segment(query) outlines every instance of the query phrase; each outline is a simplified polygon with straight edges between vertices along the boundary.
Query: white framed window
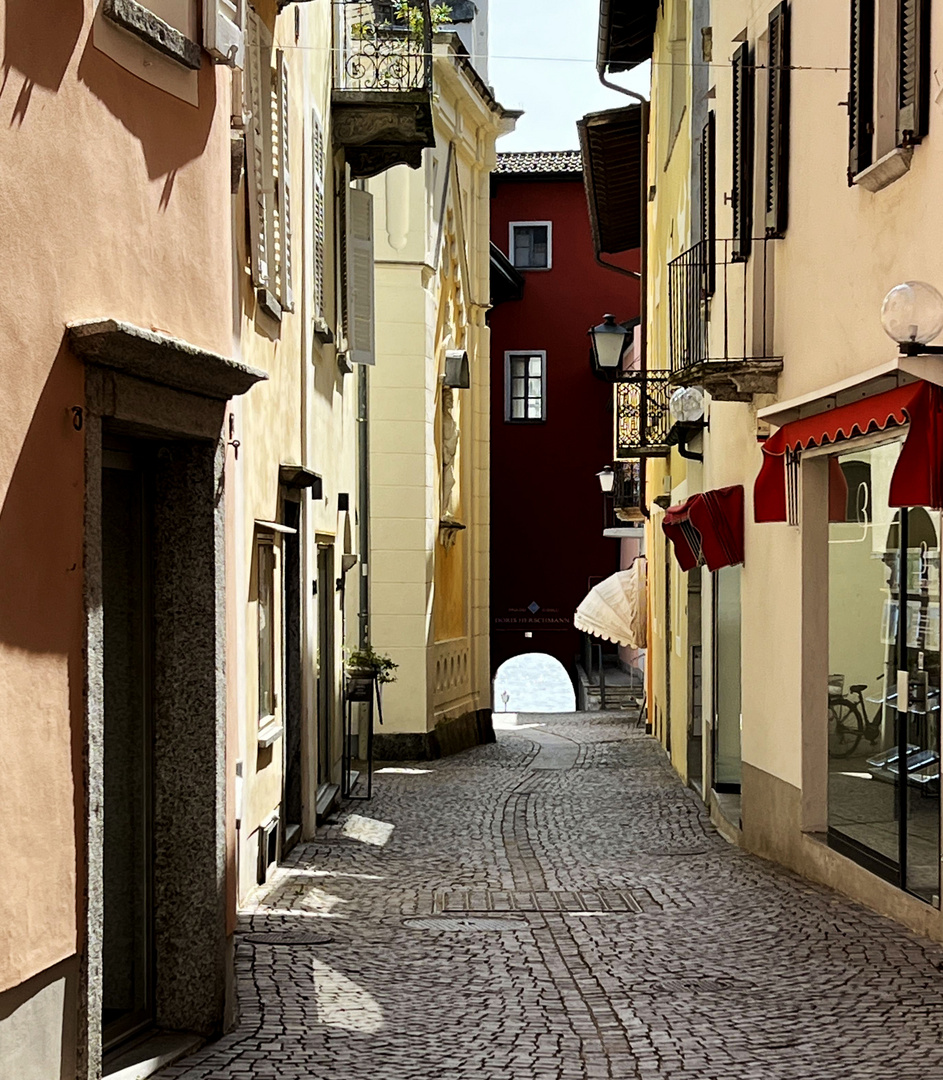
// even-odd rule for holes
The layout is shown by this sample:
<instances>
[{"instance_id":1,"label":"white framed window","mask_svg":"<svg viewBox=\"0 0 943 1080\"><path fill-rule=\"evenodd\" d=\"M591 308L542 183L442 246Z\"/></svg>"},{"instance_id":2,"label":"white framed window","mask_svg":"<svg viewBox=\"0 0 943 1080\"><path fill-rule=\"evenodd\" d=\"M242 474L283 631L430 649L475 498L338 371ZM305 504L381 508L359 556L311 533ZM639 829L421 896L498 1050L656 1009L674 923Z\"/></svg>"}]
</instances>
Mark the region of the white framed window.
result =
<instances>
[{"instance_id":1,"label":"white framed window","mask_svg":"<svg viewBox=\"0 0 943 1080\"><path fill-rule=\"evenodd\" d=\"M273 718L277 707L276 636L275 630L276 552L272 537L259 538L256 549L257 567L258 632L258 706L259 723L262 727Z\"/></svg>"},{"instance_id":2,"label":"white framed window","mask_svg":"<svg viewBox=\"0 0 943 1080\"><path fill-rule=\"evenodd\" d=\"M317 111L312 109L312 167L313 193L313 296L315 321L323 323L326 319L325 280L326 245L326 202L325 185L326 159L324 134Z\"/></svg>"},{"instance_id":3,"label":"white framed window","mask_svg":"<svg viewBox=\"0 0 943 1080\"><path fill-rule=\"evenodd\" d=\"M510 222L509 227L509 258L514 268L526 270L549 270L552 265L552 223L548 221L529 221L525 222Z\"/></svg>"},{"instance_id":4,"label":"white framed window","mask_svg":"<svg viewBox=\"0 0 943 1080\"><path fill-rule=\"evenodd\" d=\"M510 351L505 353L505 421L511 423L538 423L546 420L546 352L542 350Z\"/></svg>"}]
</instances>

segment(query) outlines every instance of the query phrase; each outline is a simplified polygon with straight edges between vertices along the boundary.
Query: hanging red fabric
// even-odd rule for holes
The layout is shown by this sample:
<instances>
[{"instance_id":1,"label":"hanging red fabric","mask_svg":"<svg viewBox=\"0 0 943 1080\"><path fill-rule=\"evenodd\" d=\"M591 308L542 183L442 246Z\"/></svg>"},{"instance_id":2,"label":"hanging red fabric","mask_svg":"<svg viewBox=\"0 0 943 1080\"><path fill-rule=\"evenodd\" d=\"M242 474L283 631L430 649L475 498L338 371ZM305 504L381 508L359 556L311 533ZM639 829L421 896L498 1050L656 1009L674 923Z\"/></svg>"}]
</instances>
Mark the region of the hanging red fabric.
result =
<instances>
[{"instance_id":1,"label":"hanging red fabric","mask_svg":"<svg viewBox=\"0 0 943 1080\"><path fill-rule=\"evenodd\" d=\"M744 562L744 489L740 485L695 494L683 503L667 510L662 521L663 532L673 545L678 562L682 570L689 571L704 562L710 571Z\"/></svg>"},{"instance_id":2,"label":"hanging red fabric","mask_svg":"<svg viewBox=\"0 0 943 1080\"><path fill-rule=\"evenodd\" d=\"M857 436L910 424L890 485L889 506L896 507L921 505L939 509L943 507L943 389L931 383L918 382L854 402L831 411L785 424L762 445L763 463L754 485L754 520L760 522L787 521L786 492L786 453L827 445Z\"/></svg>"}]
</instances>

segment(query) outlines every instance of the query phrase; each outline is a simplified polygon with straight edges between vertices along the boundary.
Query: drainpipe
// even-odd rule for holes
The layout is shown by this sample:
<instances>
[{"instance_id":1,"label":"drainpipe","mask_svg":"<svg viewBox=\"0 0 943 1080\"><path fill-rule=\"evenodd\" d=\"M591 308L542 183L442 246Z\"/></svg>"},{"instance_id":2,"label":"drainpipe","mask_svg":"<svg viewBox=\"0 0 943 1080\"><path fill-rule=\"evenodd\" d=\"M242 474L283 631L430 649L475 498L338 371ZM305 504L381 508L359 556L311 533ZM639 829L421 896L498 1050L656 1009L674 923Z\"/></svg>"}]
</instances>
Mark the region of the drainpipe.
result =
<instances>
[{"instance_id":1,"label":"drainpipe","mask_svg":"<svg viewBox=\"0 0 943 1080\"><path fill-rule=\"evenodd\" d=\"M359 547L361 555L359 605L359 643L361 648L365 647L369 640L369 579L370 541L369 518L370 510L369 481L368 366L361 363L358 367L358 441Z\"/></svg>"},{"instance_id":2,"label":"drainpipe","mask_svg":"<svg viewBox=\"0 0 943 1080\"><path fill-rule=\"evenodd\" d=\"M613 82L606 78L605 66L596 71L601 84L638 102L641 107L640 192L640 272L631 274L640 281L640 371L644 377L647 373L647 346L648 338L647 315L648 307L647 286L648 232L648 155L650 103L646 98ZM646 519L650 518L643 484L643 489L640 501L642 511ZM597 260L601 265L610 269L621 269L605 262L597 255ZM642 409L648 412L644 395L642 395ZM643 424L648 417L643 414Z\"/></svg>"}]
</instances>

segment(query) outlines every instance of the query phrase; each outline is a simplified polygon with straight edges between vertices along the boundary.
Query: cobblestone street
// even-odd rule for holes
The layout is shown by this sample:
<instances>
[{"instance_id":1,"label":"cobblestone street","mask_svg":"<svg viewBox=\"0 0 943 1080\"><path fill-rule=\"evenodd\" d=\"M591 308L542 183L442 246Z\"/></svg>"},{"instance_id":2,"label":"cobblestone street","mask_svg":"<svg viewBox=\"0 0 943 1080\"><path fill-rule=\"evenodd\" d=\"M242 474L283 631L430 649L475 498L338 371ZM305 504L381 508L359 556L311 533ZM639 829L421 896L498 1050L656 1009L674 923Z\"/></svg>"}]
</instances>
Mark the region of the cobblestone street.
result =
<instances>
[{"instance_id":1,"label":"cobblestone street","mask_svg":"<svg viewBox=\"0 0 943 1080\"><path fill-rule=\"evenodd\" d=\"M296 849L242 919L237 948L241 1017L237 1030L160 1075L173 1080L566 1080L643 1077L696 1077L702 1080L856 1080L869 1077L922 1080L943 1074L943 950L859 906L730 846L713 830L697 797L681 785L656 742L632 730L616 715L524 716L494 744L442 761L380 769L373 801L348 805L314 842Z\"/></svg>"}]
</instances>

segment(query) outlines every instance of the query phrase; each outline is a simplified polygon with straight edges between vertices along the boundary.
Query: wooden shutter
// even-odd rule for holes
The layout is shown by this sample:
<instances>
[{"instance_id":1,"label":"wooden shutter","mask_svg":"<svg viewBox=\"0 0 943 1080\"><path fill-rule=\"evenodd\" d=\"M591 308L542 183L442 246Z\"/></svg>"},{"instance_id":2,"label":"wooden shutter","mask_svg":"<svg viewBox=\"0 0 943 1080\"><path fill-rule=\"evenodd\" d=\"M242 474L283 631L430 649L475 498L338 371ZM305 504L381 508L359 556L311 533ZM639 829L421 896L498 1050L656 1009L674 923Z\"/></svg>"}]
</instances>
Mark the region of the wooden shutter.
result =
<instances>
[{"instance_id":1,"label":"wooden shutter","mask_svg":"<svg viewBox=\"0 0 943 1080\"><path fill-rule=\"evenodd\" d=\"M283 310L293 311L291 192L290 160L288 67L283 50L278 50L276 58L277 117L277 135L278 145L277 168L278 181L277 190L278 240L278 300Z\"/></svg>"},{"instance_id":2,"label":"wooden shutter","mask_svg":"<svg viewBox=\"0 0 943 1080\"><path fill-rule=\"evenodd\" d=\"M701 198L701 237L704 246L703 267L704 280L703 287L705 298L713 295L715 288L715 267L716 215L715 211L716 191L716 133L714 112L710 111L703 129L701 139L700 180Z\"/></svg>"},{"instance_id":3,"label":"wooden shutter","mask_svg":"<svg viewBox=\"0 0 943 1080\"><path fill-rule=\"evenodd\" d=\"M325 173L325 151L323 131L317 113L312 110L312 164L313 186L313 283L314 317L322 320L325 316L325 252L326 230Z\"/></svg>"},{"instance_id":4,"label":"wooden shutter","mask_svg":"<svg viewBox=\"0 0 943 1080\"><path fill-rule=\"evenodd\" d=\"M247 128L247 184L252 280L257 288L268 288L270 281L269 269L270 249L269 218L271 159L269 148L270 113L269 72L265 70L269 53L265 45L269 39L267 29L255 13L250 11L248 15L249 45L246 56L246 82L251 113Z\"/></svg>"},{"instance_id":5,"label":"wooden shutter","mask_svg":"<svg viewBox=\"0 0 943 1080\"><path fill-rule=\"evenodd\" d=\"M785 234L788 220L789 111L790 79L790 19L788 3L783 0L770 13L768 27L769 59L768 70L766 167L765 190L765 229L767 237L781 237Z\"/></svg>"},{"instance_id":6,"label":"wooden shutter","mask_svg":"<svg viewBox=\"0 0 943 1080\"><path fill-rule=\"evenodd\" d=\"M753 206L754 97L755 83L753 57L748 43L743 43L733 57L733 189L732 193L733 227L732 257L735 261L747 259L752 248Z\"/></svg>"},{"instance_id":7,"label":"wooden shutter","mask_svg":"<svg viewBox=\"0 0 943 1080\"><path fill-rule=\"evenodd\" d=\"M899 11L898 60L899 61L897 127L898 145L909 145L919 141L927 134L929 115L929 82L930 0L900 0Z\"/></svg>"},{"instance_id":8,"label":"wooden shutter","mask_svg":"<svg viewBox=\"0 0 943 1080\"><path fill-rule=\"evenodd\" d=\"M215 59L241 69L244 63L245 0L203 0L204 47Z\"/></svg>"},{"instance_id":9,"label":"wooden shutter","mask_svg":"<svg viewBox=\"0 0 943 1080\"><path fill-rule=\"evenodd\" d=\"M351 362L367 364L375 364L374 307L374 252L373 229L373 196L368 192L354 188L348 188L347 240L348 266L348 324L347 331Z\"/></svg>"},{"instance_id":10,"label":"wooden shutter","mask_svg":"<svg viewBox=\"0 0 943 1080\"><path fill-rule=\"evenodd\" d=\"M848 98L849 122L849 158L848 179L849 185L853 184L854 178L871 164L873 159L873 145L875 18L874 0L852 0L850 20L851 37L850 48L850 76Z\"/></svg>"}]
</instances>

